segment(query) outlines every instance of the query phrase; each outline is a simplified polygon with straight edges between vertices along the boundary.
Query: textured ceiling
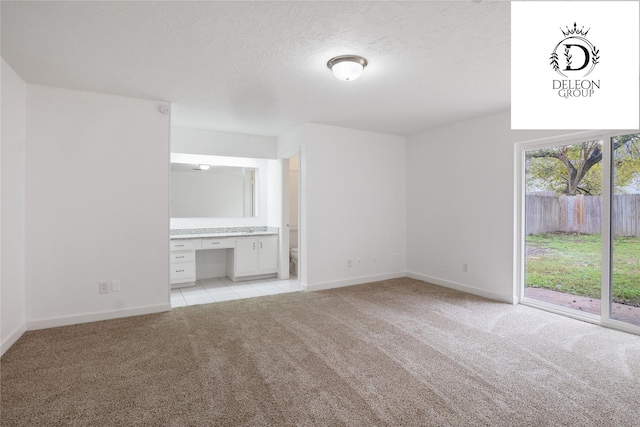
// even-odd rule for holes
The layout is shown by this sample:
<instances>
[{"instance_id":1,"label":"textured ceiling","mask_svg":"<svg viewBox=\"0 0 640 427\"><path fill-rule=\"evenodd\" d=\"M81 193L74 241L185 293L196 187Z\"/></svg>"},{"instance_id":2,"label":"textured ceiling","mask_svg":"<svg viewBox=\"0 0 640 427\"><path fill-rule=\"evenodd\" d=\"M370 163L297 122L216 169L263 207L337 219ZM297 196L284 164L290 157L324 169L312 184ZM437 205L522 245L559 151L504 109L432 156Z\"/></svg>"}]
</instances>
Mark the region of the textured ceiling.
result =
<instances>
[{"instance_id":1,"label":"textured ceiling","mask_svg":"<svg viewBox=\"0 0 640 427\"><path fill-rule=\"evenodd\" d=\"M310 122L402 135L509 108L510 93L510 2L449 1L437 2L242 2L192 1L122 2L78 1L13 2L1 1L1 55L29 83L173 102L172 121L174 125L274 136L297 123ZM326 66L328 59L341 54L360 54L370 62L359 80L345 83L334 78Z\"/></svg>"}]
</instances>

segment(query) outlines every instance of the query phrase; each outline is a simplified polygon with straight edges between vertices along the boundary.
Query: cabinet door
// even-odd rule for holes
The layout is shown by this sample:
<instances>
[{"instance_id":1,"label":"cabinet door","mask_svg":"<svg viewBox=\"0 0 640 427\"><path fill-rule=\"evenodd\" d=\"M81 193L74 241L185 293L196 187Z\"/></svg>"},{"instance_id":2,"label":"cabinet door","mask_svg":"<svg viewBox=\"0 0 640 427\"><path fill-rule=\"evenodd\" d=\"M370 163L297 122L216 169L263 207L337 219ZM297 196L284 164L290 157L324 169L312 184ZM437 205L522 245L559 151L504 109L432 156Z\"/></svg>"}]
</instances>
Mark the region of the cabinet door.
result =
<instances>
[{"instance_id":1,"label":"cabinet door","mask_svg":"<svg viewBox=\"0 0 640 427\"><path fill-rule=\"evenodd\" d=\"M195 275L195 262L187 262L185 263L181 263L171 264L170 269L170 283L173 284L189 282L193 282L196 280Z\"/></svg>"},{"instance_id":2,"label":"cabinet door","mask_svg":"<svg viewBox=\"0 0 640 427\"><path fill-rule=\"evenodd\" d=\"M194 240L171 240L170 243L170 251L179 251L190 250L194 249Z\"/></svg>"},{"instance_id":3,"label":"cabinet door","mask_svg":"<svg viewBox=\"0 0 640 427\"><path fill-rule=\"evenodd\" d=\"M259 238L259 274L270 273L278 272L278 236L270 236L268 237L263 237Z\"/></svg>"},{"instance_id":4,"label":"cabinet door","mask_svg":"<svg viewBox=\"0 0 640 427\"><path fill-rule=\"evenodd\" d=\"M170 264L183 263L191 262L195 262L195 250L189 251L182 251L170 252Z\"/></svg>"},{"instance_id":5,"label":"cabinet door","mask_svg":"<svg viewBox=\"0 0 640 427\"><path fill-rule=\"evenodd\" d=\"M235 255L234 253L235 261L234 266L236 276L241 276L246 275L257 274L258 268L258 238L238 238L236 240Z\"/></svg>"}]
</instances>

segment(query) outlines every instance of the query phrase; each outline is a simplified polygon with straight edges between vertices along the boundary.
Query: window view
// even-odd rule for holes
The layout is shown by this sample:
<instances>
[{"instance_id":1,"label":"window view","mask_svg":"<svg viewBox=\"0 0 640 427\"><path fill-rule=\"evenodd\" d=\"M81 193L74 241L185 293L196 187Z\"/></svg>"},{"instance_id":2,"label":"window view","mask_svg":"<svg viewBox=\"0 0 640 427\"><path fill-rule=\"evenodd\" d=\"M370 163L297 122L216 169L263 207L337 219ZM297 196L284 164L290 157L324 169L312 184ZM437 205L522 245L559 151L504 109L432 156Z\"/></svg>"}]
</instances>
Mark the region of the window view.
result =
<instances>
[{"instance_id":1,"label":"window view","mask_svg":"<svg viewBox=\"0 0 640 427\"><path fill-rule=\"evenodd\" d=\"M640 326L640 134L632 134L612 138L613 160L612 165L613 179L613 198L611 206L611 231L613 240L612 251L612 269L610 318Z\"/></svg>"},{"instance_id":2,"label":"window view","mask_svg":"<svg viewBox=\"0 0 640 427\"><path fill-rule=\"evenodd\" d=\"M602 286L610 286L609 312L612 319L640 326L640 133L612 138L610 142L612 154L612 180L604 179L602 141L588 141L576 144L529 150L525 152L525 297L597 315L601 314ZM611 182L611 224L604 224L611 227L611 265L602 265L602 182ZM601 271L611 272L611 283L607 280L603 284Z\"/></svg>"},{"instance_id":3,"label":"window view","mask_svg":"<svg viewBox=\"0 0 640 427\"><path fill-rule=\"evenodd\" d=\"M601 280L601 221L600 217L602 181L602 141L590 141L582 143L527 151L525 158L526 183L525 204L525 296L534 299L594 314L600 314Z\"/></svg>"}]
</instances>

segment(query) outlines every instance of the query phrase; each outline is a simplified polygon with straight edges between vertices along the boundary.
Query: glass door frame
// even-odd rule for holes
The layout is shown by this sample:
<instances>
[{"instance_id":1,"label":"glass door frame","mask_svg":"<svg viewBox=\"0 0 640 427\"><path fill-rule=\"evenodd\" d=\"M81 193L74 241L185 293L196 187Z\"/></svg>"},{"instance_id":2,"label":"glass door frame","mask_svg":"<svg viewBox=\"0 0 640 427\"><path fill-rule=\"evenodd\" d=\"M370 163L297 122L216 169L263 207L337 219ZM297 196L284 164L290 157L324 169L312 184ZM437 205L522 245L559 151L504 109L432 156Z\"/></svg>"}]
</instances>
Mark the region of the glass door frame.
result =
<instances>
[{"instance_id":1,"label":"glass door frame","mask_svg":"<svg viewBox=\"0 0 640 427\"><path fill-rule=\"evenodd\" d=\"M640 326L635 325L611 319L612 253L611 206L613 187L613 180L612 137L640 133L640 130L609 131L595 130L575 133L552 137L519 142L515 144L515 171L514 188L515 198L514 221L514 301L530 306L574 318L580 320L640 335ZM601 140L603 155L602 161L601 228L601 309L600 316L525 297L525 190L525 151L563 145L568 145L591 141L596 139Z\"/></svg>"}]
</instances>

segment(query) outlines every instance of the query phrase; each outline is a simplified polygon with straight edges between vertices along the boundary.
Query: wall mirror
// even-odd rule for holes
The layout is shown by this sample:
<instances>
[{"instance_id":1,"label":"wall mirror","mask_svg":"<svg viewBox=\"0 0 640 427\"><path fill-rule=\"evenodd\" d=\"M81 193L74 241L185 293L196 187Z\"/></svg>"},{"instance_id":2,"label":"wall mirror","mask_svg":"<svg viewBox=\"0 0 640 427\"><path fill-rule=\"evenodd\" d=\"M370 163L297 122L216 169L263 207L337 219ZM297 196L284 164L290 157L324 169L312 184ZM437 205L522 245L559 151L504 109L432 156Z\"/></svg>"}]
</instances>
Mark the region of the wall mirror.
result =
<instances>
[{"instance_id":1,"label":"wall mirror","mask_svg":"<svg viewBox=\"0 0 640 427\"><path fill-rule=\"evenodd\" d=\"M259 207L257 185L258 187L258 168L221 165L206 165L182 163L171 163L171 218L230 218L253 217L258 216L257 207Z\"/></svg>"}]
</instances>

